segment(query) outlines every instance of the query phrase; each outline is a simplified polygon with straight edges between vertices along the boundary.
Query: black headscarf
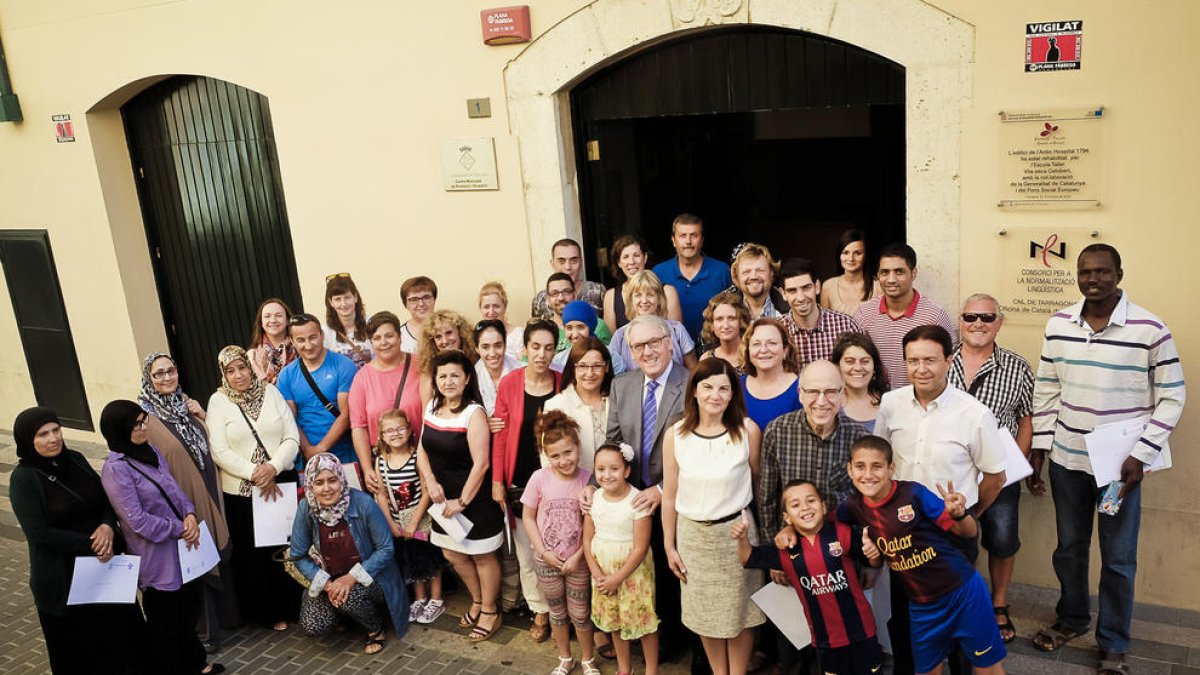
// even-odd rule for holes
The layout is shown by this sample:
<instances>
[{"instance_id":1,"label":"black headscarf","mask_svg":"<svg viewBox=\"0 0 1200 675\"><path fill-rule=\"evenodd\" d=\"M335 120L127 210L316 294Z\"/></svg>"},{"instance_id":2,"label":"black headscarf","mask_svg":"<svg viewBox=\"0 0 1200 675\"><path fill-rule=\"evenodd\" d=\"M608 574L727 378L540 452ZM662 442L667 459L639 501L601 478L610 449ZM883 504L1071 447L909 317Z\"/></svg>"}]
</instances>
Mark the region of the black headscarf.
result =
<instances>
[{"instance_id":1,"label":"black headscarf","mask_svg":"<svg viewBox=\"0 0 1200 675\"><path fill-rule=\"evenodd\" d=\"M65 462L62 453L52 458L43 456L37 453L34 444L34 439L39 429L46 424L59 422L56 412L52 408L38 406L26 409L17 416L13 424L13 434L16 445L16 452L20 464L40 469L52 475L57 475L63 470ZM62 450L66 451L65 441Z\"/></svg>"},{"instance_id":2,"label":"black headscarf","mask_svg":"<svg viewBox=\"0 0 1200 675\"><path fill-rule=\"evenodd\" d=\"M134 444L131 437L139 418L147 414L134 401L124 400L114 400L105 406L100 417L100 429L111 451L122 453L132 459L154 467L158 467L158 456L148 443Z\"/></svg>"}]
</instances>

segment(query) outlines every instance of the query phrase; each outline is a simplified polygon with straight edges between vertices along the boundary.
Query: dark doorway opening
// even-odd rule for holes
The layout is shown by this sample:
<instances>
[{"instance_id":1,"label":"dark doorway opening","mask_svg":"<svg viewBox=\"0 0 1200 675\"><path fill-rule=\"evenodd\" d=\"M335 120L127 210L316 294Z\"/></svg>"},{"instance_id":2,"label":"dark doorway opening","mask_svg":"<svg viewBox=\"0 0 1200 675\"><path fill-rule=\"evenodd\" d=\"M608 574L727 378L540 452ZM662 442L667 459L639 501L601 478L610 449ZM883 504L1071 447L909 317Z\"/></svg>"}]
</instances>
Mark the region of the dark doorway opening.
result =
<instances>
[{"instance_id":1,"label":"dark doorway opening","mask_svg":"<svg viewBox=\"0 0 1200 675\"><path fill-rule=\"evenodd\" d=\"M188 394L204 401L220 382L215 355L227 344L247 345L259 302L268 297L280 297L295 311L300 311L300 292L267 98L255 92L221 80L181 75L154 85L121 108L171 352L180 365L182 385Z\"/></svg>"},{"instance_id":2,"label":"dark doorway opening","mask_svg":"<svg viewBox=\"0 0 1200 675\"><path fill-rule=\"evenodd\" d=\"M767 245L777 257L811 257L822 277L836 275L836 240L845 229L865 229L873 247L905 238L904 67L856 47L811 34L765 27L739 27L701 32L642 51L587 78L572 90L571 97L585 244L591 277L599 279L612 241L622 233L635 233L647 240L658 261L673 256L669 225L680 212L696 213L705 219L706 254L725 260L736 243L753 240Z\"/></svg>"},{"instance_id":3,"label":"dark doorway opening","mask_svg":"<svg viewBox=\"0 0 1200 675\"><path fill-rule=\"evenodd\" d=\"M47 232L43 230L0 231L0 256L37 404L55 409L63 426L90 431L94 429L57 272Z\"/></svg>"}]
</instances>

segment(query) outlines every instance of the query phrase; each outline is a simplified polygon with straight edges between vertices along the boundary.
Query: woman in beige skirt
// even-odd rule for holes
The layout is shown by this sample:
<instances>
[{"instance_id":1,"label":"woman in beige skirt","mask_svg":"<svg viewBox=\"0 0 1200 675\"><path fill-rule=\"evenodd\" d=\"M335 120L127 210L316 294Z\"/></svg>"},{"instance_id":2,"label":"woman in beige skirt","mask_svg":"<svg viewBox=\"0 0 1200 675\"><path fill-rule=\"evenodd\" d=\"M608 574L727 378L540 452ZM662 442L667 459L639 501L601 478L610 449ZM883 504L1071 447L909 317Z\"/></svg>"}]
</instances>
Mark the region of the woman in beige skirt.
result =
<instances>
[{"instance_id":1,"label":"woman in beige skirt","mask_svg":"<svg viewBox=\"0 0 1200 675\"><path fill-rule=\"evenodd\" d=\"M730 529L750 503L758 469L761 432L747 415L735 368L723 359L702 360L692 375L685 393L684 415L664 439L663 525L665 550L670 567L681 582L681 617L684 625L700 636L714 675L745 675L753 646L753 628L765 622L765 617L749 598L763 583L761 572L743 569L738 559L736 542L730 537Z\"/></svg>"}]
</instances>

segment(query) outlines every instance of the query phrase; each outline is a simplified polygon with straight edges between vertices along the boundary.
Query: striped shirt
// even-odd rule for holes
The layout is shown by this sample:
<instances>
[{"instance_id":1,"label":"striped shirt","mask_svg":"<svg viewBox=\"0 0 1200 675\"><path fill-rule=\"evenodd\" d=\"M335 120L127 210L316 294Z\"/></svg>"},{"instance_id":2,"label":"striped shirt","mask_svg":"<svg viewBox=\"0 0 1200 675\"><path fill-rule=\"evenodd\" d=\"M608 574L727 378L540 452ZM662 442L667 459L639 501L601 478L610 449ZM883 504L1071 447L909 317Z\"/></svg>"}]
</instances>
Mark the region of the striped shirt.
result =
<instances>
[{"instance_id":1,"label":"striped shirt","mask_svg":"<svg viewBox=\"0 0 1200 675\"><path fill-rule=\"evenodd\" d=\"M886 298L868 300L860 305L853 315L853 320L872 340L878 350L891 386L896 389L910 383L903 357L902 339L911 329L925 325L940 325L949 332L953 342L958 343L956 323L952 322L943 308L914 290L914 300L900 317L894 319L888 314Z\"/></svg>"},{"instance_id":2,"label":"striped shirt","mask_svg":"<svg viewBox=\"0 0 1200 675\"><path fill-rule=\"evenodd\" d=\"M994 344L993 354L982 364L969 388L966 384L961 345L955 350L948 373L948 380L951 385L971 394L992 412L1000 426L1006 429L1015 439L1020 419L1031 415L1033 388L1033 373L1028 361L1016 353Z\"/></svg>"},{"instance_id":3,"label":"striped shirt","mask_svg":"<svg viewBox=\"0 0 1200 675\"><path fill-rule=\"evenodd\" d=\"M1146 416L1150 421L1131 454L1149 466L1161 456L1168 468L1171 464L1168 437L1182 415L1186 394L1183 371L1170 330L1161 319L1128 300L1128 294L1123 291L1106 327L1094 332L1082 316L1083 301L1053 315L1048 321L1035 384L1033 410L1033 449L1050 450L1051 460L1068 469L1092 473L1083 436L1100 424Z\"/></svg>"},{"instance_id":4,"label":"striped shirt","mask_svg":"<svg viewBox=\"0 0 1200 675\"><path fill-rule=\"evenodd\" d=\"M863 333L849 315L834 310L821 308L817 325L811 330L801 327L789 312L782 317L782 322L787 329L799 355L801 368L816 360L829 359L834 346L842 334L848 332Z\"/></svg>"}]
</instances>

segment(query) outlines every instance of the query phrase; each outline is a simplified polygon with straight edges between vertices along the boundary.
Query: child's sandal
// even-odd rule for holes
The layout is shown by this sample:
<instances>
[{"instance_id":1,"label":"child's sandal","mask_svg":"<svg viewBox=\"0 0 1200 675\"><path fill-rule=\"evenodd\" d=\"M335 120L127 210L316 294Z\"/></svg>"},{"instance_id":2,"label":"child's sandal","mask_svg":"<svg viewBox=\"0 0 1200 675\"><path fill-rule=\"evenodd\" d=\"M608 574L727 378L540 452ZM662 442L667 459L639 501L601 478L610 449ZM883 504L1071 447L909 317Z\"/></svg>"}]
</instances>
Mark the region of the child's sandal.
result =
<instances>
[{"instance_id":1,"label":"child's sandal","mask_svg":"<svg viewBox=\"0 0 1200 675\"><path fill-rule=\"evenodd\" d=\"M382 629L376 632L368 634L364 647L364 653L368 655L376 654L383 650L386 642L385 635L385 631Z\"/></svg>"},{"instance_id":2,"label":"child's sandal","mask_svg":"<svg viewBox=\"0 0 1200 675\"><path fill-rule=\"evenodd\" d=\"M565 657L559 656L559 665L551 671L550 675L568 675L575 665L575 661L574 658L569 656Z\"/></svg>"},{"instance_id":3,"label":"child's sandal","mask_svg":"<svg viewBox=\"0 0 1200 675\"><path fill-rule=\"evenodd\" d=\"M595 658L593 657L592 659L580 660L580 664L583 670L583 675L602 675L602 671L594 665Z\"/></svg>"},{"instance_id":4,"label":"child's sandal","mask_svg":"<svg viewBox=\"0 0 1200 675\"><path fill-rule=\"evenodd\" d=\"M472 642L481 642L490 638L502 625L502 620L498 612L489 612L481 610L476 618L476 622L468 635L468 639ZM491 627L484 629L479 623L483 616L496 616Z\"/></svg>"}]
</instances>

